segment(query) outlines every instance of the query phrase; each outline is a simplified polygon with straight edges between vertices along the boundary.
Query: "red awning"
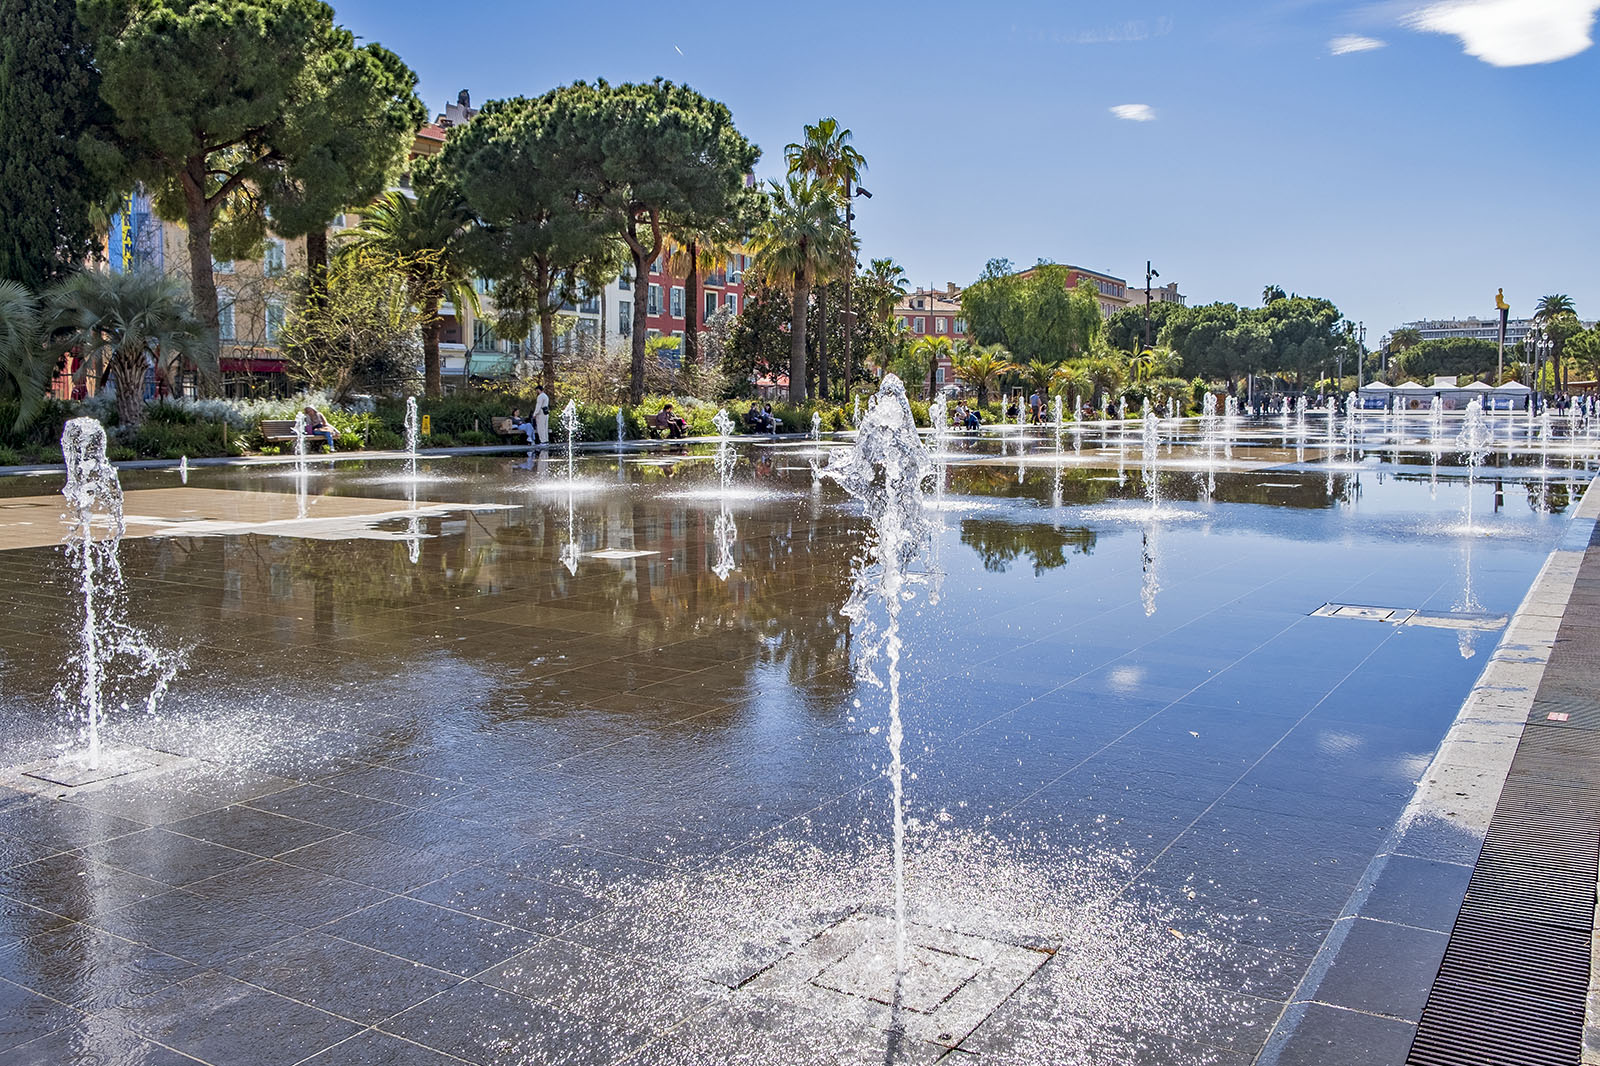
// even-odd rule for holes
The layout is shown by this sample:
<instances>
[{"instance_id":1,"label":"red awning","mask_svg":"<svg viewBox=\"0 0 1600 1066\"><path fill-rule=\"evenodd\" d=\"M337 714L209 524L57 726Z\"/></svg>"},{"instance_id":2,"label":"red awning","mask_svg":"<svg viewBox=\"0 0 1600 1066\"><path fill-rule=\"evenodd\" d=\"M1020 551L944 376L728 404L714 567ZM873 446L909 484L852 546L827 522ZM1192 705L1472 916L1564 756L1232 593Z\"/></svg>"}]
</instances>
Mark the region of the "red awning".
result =
<instances>
[{"instance_id":1,"label":"red awning","mask_svg":"<svg viewBox=\"0 0 1600 1066\"><path fill-rule=\"evenodd\" d=\"M236 359L222 358L220 362L220 368L223 372L244 373L278 373L283 371L283 363L281 359Z\"/></svg>"}]
</instances>

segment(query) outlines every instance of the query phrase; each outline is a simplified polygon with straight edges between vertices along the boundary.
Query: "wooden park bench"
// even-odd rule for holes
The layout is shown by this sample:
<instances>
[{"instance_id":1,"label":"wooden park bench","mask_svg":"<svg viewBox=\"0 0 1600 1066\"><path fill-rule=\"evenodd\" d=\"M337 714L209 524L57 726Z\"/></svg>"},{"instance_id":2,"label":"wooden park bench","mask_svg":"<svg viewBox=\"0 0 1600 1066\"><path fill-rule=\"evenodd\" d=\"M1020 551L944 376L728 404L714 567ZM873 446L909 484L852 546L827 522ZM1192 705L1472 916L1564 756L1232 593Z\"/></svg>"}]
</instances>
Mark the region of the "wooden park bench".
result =
<instances>
[{"instance_id":1,"label":"wooden park bench","mask_svg":"<svg viewBox=\"0 0 1600 1066\"><path fill-rule=\"evenodd\" d=\"M526 430L514 426L510 416L492 416L490 420L492 432L497 436L527 440Z\"/></svg>"},{"instance_id":2,"label":"wooden park bench","mask_svg":"<svg viewBox=\"0 0 1600 1066\"><path fill-rule=\"evenodd\" d=\"M284 443L293 442L297 439L294 429L294 420L261 420L259 428L263 439L268 443Z\"/></svg>"}]
</instances>

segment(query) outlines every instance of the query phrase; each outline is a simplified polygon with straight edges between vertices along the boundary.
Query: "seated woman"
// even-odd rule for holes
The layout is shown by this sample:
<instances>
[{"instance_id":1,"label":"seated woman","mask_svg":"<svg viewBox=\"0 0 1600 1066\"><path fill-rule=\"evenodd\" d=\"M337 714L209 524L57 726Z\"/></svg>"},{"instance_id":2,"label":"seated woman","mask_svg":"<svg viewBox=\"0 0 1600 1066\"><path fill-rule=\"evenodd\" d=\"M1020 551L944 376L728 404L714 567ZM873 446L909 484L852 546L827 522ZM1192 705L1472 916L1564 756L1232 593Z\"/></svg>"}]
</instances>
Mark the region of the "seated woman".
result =
<instances>
[{"instance_id":1,"label":"seated woman","mask_svg":"<svg viewBox=\"0 0 1600 1066\"><path fill-rule=\"evenodd\" d=\"M687 428L687 423L673 412L672 404L667 403L657 414L649 418L648 422L657 428L667 431L670 437L679 438L684 436Z\"/></svg>"},{"instance_id":2,"label":"seated woman","mask_svg":"<svg viewBox=\"0 0 1600 1066\"><path fill-rule=\"evenodd\" d=\"M315 407L307 405L303 410L305 418L305 436L324 436L329 451L336 451L336 444L338 432Z\"/></svg>"},{"instance_id":3,"label":"seated woman","mask_svg":"<svg viewBox=\"0 0 1600 1066\"><path fill-rule=\"evenodd\" d=\"M510 415L510 425L512 430L525 432L530 446L536 442L536 428L533 423L523 418L520 408L513 408Z\"/></svg>"},{"instance_id":4,"label":"seated woman","mask_svg":"<svg viewBox=\"0 0 1600 1066\"><path fill-rule=\"evenodd\" d=\"M766 418L758 402L752 402L744 417L745 426L752 431L764 431L766 427Z\"/></svg>"}]
</instances>

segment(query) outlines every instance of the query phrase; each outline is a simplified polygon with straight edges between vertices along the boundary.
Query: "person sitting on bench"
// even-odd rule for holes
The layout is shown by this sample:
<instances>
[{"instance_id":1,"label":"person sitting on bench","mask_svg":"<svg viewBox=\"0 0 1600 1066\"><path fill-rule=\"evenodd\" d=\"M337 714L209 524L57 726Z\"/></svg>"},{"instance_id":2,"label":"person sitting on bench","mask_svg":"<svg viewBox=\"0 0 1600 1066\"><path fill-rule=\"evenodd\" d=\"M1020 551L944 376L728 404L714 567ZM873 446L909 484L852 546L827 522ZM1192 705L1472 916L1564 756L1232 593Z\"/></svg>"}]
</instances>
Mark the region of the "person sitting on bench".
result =
<instances>
[{"instance_id":1,"label":"person sitting on bench","mask_svg":"<svg viewBox=\"0 0 1600 1066\"><path fill-rule=\"evenodd\" d=\"M303 410L305 418L304 431L307 437L319 435L325 437L329 451L336 451L336 444L338 432L315 407L307 405Z\"/></svg>"},{"instance_id":2,"label":"person sitting on bench","mask_svg":"<svg viewBox=\"0 0 1600 1066\"><path fill-rule=\"evenodd\" d=\"M656 415L650 417L649 424L655 428L667 431L671 438L680 438L686 435L687 422L674 414L671 402L666 404Z\"/></svg>"},{"instance_id":3,"label":"person sitting on bench","mask_svg":"<svg viewBox=\"0 0 1600 1066\"><path fill-rule=\"evenodd\" d=\"M529 445L536 443L536 429L533 423L523 418L520 408L513 408L510 417L510 430L519 431L526 433Z\"/></svg>"}]
</instances>

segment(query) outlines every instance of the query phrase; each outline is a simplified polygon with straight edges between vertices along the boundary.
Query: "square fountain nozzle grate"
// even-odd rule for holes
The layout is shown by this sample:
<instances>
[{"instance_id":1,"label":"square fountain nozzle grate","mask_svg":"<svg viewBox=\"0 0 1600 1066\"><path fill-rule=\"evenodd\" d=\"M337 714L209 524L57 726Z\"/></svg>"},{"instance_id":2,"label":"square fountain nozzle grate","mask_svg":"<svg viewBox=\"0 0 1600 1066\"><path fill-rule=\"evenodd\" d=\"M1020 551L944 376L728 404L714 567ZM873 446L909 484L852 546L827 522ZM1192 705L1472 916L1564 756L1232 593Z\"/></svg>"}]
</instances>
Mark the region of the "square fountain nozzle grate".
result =
<instances>
[{"instance_id":1,"label":"square fountain nozzle grate","mask_svg":"<svg viewBox=\"0 0 1600 1066\"><path fill-rule=\"evenodd\" d=\"M743 990L815 1009L817 1013L885 1030L897 1025L910 1038L947 1047L957 1046L1051 957L1051 952L913 923L907 927L907 963L898 992L900 1011L896 1013L895 923L889 916L858 913L834 924L750 981Z\"/></svg>"},{"instance_id":2,"label":"square fountain nozzle grate","mask_svg":"<svg viewBox=\"0 0 1600 1066\"><path fill-rule=\"evenodd\" d=\"M1326 603L1311 613L1316 617L1332 617L1374 621L1384 621L1399 625L1415 614L1414 610L1376 606Z\"/></svg>"},{"instance_id":3,"label":"square fountain nozzle grate","mask_svg":"<svg viewBox=\"0 0 1600 1066\"><path fill-rule=\"evenodd\" d=\"M141 779L192 763L192 759L145 747L125 744L107 744L98 765L91 768L85 753L75 753L16 767L0 768L0 785L39 795L59 796L65 791L92 791L126 781Z\"/></svg>"}]
</instances>

